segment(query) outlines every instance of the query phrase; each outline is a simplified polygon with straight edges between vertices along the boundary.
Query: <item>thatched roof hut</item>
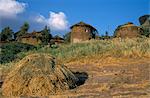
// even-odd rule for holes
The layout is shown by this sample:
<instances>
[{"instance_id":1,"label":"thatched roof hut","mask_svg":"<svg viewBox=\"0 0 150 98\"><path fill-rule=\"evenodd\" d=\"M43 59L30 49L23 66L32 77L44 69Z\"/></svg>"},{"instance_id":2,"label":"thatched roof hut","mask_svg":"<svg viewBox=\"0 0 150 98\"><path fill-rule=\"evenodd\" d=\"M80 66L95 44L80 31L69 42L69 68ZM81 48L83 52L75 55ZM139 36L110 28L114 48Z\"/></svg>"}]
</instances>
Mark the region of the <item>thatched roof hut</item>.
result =
<instances>
[{"instance_id":1,"label":"thatched roof hut","mask_svg":"<svg viewBox=\"0 0 150 98\"><path fill-rule=\"evenodd\" d=\"M143 25L150 25L150 15L144 15L140 17L139 20L140 24Z\"/></svg>"},{"instance_id":2,"label":"thatched roof hut","mask_svg":"<svg viewBox=\"0 0 150 98\"><path fill-rule=\"evenodd\" d=\"M126 38L130 38L139 37L140 35L143 31L140 27L134 25L133 23L129 22L123 25L118 26L116 30L115 31L114 37L115 35L115 37Z\"/></svg>"},{"instance_id":3,"label":"thatched roof hut","mask_svg":"<svg viewBox=\"0 0 150 98\"><path fill-rule=\"evenodd\" d=\"M139 19L139 21L141 25L140 27L144 30L144 33L147 32L145 33L147 34L143 34L148 37L150 37L150 15L143 15L145 16L141 16Z\"/></svg>"},{"instance_id":4,"label":"thatched roof hut","mask_svg":"<svg viewBox=\"0 0 150 98\"><path fill-rule=\"evenodd\" d=\"M42 41L40 39L41 35L42 37L41 32L37 32L33 31L32 33L27 33L17 39L18 42L25 43L33 45L37 45L41 43Z\"/></svg>"},{"instance_id":5,"label":"thatched roof hut","mask_svg":"<svg viewBox=\"0 0 150 98\"><path fill-rule=\"evenodd\" d=\"M95 36L97 32L97 30L92 26L83 22L80 22L70 27L71 29L71 42L74 43L85 41L95 38Z\"/></svg>"},{"instance_id":6,"label":"thatched roof hut","mask_svg":"<svg viewBox=\"0 0 150 98\"><path fill-rule=\"evenodd\" d=\"M64 43L64 39L61 37L57 35L53 37L50 41L51 43L58 44Z\"/></svg>"}]
</instances>

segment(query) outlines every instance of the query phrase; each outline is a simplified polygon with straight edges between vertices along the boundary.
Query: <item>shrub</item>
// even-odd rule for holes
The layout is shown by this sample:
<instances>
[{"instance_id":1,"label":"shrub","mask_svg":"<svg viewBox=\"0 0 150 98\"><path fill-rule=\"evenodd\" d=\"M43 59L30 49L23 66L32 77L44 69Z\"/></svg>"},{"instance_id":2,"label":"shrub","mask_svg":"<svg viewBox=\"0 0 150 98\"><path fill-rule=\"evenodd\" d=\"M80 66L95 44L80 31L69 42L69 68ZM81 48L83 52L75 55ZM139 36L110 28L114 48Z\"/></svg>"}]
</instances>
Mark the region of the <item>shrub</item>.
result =
<instances>
[{"instance_id":1,"label":"shrub","mask_svg":"<svg viewBox=\"0 0 150 98\"><path fill-rule=\"evenodd\" d=\"M1 50L0 57L0 63L7 63L17 58L17 54L21 52L26 52L35 48L34 46L26 44L20 43L7 43L5 44L4 44L0 46Z\"/></svg>"}]
</instances>

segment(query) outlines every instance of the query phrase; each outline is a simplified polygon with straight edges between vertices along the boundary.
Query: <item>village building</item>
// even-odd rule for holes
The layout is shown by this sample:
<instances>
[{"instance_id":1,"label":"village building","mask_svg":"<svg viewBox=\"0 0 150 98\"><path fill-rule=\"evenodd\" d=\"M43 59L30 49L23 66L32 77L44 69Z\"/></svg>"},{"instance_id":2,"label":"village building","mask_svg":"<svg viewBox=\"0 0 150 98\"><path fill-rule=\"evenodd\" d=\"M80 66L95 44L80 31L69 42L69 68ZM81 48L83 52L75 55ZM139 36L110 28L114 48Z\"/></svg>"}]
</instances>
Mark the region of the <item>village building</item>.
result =
<instances>
[{"instance_id":1,"label":"village building","mask_svg":"<svg viewBox=\"0 0 150 98\"><path fill-rule=\"evenodd\" d=\"M41 34L41 32L35 32L35 31L31 33L26 33L25 35L21 36L18 38L17 39L18 42L29 44L33 45L37 45L42 43L41 38L40 40Z\"/></svg>"},{"instance_id":2,"label":"village building","mask_svg":"<svg viewBox=\"0 0 150 98\"><path fill-rule=\"evenodd\" d=\"M143 17L142 15L139 19L140 25L142 26L139 26L145 30L143 31L149 32L149 38L150 36L150 15L144 15Z\"/></svg>"},{"instance_id":3,"label":"village building","mask_svg":"<svg viewBox=\"0 0 150 98\"><path fill-rule=\"evenodd\" d=\"M143 25L145 27L150 27L150 15L143 15L145 16L141 16L139 19L140 25Z\"/></svg>"},{"instance_id":4,"label":"village building","mask_svg":"<svg viewBox=\"0 0 150 98\"><path fill-rule=\"evenodd\" d=\"M97 31L94 27L90 25L83 22L80 22L70 27L71 29L71 43L76 43L90 40L91 39L95 39L95 38Z\"/></svg>"},{"instance_id":5,"label":"village building","mask_svg":"<svg viewBox=\"0 0 150 98\"><path fill-rule=\"evenodd\" d=\"M60 44L64 43L64 39L61 37L57 35L53 37L50 41L51 44Z\"/></svg>"},{"instance_id":6,"label":"village building","mask_svg":"<svg viewBox=\"0 0 150 98\"><path fill-rule=\"evenodd\" d=\"M144 30L140 27L134 25L133 23L129 22L123 25L118 26L116 30L115 31L114 36L118 38L131 38L140 37L140 36L143 31Z\"/></svg>"}]
</instances>

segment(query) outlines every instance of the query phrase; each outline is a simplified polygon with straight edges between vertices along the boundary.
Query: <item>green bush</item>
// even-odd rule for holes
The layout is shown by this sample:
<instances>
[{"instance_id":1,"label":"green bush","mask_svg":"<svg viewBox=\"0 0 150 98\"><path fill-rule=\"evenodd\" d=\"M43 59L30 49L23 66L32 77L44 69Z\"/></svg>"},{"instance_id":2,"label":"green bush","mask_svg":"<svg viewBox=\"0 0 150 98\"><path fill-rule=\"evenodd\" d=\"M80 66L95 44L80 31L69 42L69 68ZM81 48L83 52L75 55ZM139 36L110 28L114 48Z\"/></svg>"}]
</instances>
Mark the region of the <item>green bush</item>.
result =
<instances>
[{"instance_id":1,"label":"green bush","mask_svg":"<svg viewBox=\"0 0 150 98\"><path fill-rule=\"evenodd\" d=\"M17 58L17 54L21 52L26 52L30 50L35 49L35 47L31 45L27 44L19 43L15 42L17 43L7 43L0 46L1 50L0 55L0 63L2 64L3 63L7 63L12 61Z\"/></svg>"}]
</instances>

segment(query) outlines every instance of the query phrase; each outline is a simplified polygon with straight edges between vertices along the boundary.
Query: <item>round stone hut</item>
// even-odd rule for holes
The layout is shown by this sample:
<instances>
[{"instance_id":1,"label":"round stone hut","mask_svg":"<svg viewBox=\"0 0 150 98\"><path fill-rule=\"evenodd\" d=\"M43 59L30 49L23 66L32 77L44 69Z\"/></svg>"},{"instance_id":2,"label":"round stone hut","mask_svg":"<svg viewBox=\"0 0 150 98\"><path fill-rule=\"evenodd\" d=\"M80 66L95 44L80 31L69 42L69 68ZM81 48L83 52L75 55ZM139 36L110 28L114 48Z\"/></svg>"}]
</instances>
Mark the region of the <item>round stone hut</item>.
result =
<instances>
[{"instance_id":1,"label":"round stone hut","mask_svg":"<svg viewBox=\"0 0 150 98\"><path fill-rule=\"evenodd\" d=\"M96 33L97 35L97 30L92 26L83 22L80 22L70 27L71 29L71 41L72 43L76 43L86 41L91 39L95 39Z\"/></svg>"},{"instance_id":2,"label":"round stone hut","mask_svg":"<svg viewBox=\"0 0 150 98\"><path fill-rule=\"evenodd\" d=\"M129 22L123 25L118 26L116 30L115 31L114 36L120 38L132 38L139 37L143 31L142 28L139 27L134 25L133 23Z\"/></svg>"},{"instance_id":3,"label":"round stone hut","mask_svg":"<svg viewBox=\"0 0 150 98\"><path fill-rule=\"evenodd\" d=\"M144 15L139 18L140 25L141 23L140 27L144 30L144 34L141 34L147 36L145 37L150 37L150 15Z\"/></svg>"},{"instance_id":4,"label":"round stone hut","mask_svg":"<svg viewBox=\"0 0 150 98\"><path fill-rule=\"evenodd\" d=\"M145 26L149 26L150 24L150 15L144 15L140 17L139 20L140 24Z\"/></svg>"}]
</instances>

